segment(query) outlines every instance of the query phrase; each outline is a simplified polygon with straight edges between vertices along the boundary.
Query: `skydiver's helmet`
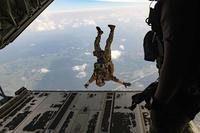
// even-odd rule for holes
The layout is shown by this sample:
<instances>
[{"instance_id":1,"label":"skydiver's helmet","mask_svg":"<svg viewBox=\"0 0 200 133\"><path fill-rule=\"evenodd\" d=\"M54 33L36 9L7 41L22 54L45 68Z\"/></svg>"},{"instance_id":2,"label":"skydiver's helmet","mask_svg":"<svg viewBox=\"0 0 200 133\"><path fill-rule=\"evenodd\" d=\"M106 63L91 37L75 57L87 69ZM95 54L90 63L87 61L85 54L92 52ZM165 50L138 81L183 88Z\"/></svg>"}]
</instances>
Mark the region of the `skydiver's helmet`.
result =
<instances>
[{"instance_id":1,"label":"skydiver's helmet","mask_svg":"<svg viewBox=\"0 0 200 133\"><path fill-rule=\"evenodd\" d=\"M96 85L100 87L104 86L105 84L104 77L103 73L99 73L97 76L96 81Z\"/></svg>"},{"instance_id":2,"label":"skydiver's helmet","mask_svg":"<svg viewBox=\"0 0 200 133\"><path fill-rule=\"evenodd\" d=\"M105 83L103 79L96 79L96 85L100 87L101 87L105 85Z\"/></svg>"}]
</instances>

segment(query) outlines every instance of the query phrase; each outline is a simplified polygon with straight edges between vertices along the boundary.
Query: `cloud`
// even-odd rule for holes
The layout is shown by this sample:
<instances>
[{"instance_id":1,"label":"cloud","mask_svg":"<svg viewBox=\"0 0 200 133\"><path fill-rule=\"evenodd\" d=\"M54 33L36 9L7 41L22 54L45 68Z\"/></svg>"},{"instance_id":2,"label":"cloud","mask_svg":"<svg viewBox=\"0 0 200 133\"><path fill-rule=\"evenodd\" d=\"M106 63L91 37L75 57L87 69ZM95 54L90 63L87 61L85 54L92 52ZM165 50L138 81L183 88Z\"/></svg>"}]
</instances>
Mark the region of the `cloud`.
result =
<instances>
[{"instance_id":1,"label":"cloud","mask_svg":"<svg viewBox=\"0 0 200 133\"><path fill-rule=\"evenodd\" d=\"M89 52L86 52L83 54L88 55L93 55Z\"/></svg>"},{"instance_id":2,"label":"cloud","mask_svg":"<svg viewBox=\"0 0 200 133\"><path fill-rule=\"evenodd\" d=\"M121 55L121 51L117 50L112 50L111 53L112 59L114 60L118 59Z\"/></svg>"},{"instance_id":3,"label":"cloud","mask_svg":"<svg viewBox=\"0 0 200 133\"><path fill-rule=\"evenodd\" d=\"M125 42L127 40L124 38L120 40L123 42Z\"/></svg>"},{"instance_id":4,"label":"cloud","mask_svg":"<svg viewBox=\"0 0 200 133\"><path fill-rule=\"evenodd\" d=\"M141 78L145 77L146 75L144 71L142 70L136 70L134 73L135 76Z\"/></svg>"},{"instance_id":5,"label":"cloud","mask_svg":"<svg viewBox=\"0 0 200 133\"><path fill-rule=\"evenodd\" d=\"M33 43L29 45L31 46L29 47L32 47L37 46L35 45L37 44Z\"/></svg>"},{"instance_id":6,"label":"cloud","mask_svg":"<svg viewBox=\"0 0 200 133\"><path fill-rule=\"evenodd\" d=\"M122 50L125 50L125 46L124 45L126 41L125 37L124 39L123 37L121 40L122 44L118 47Z\"/></svg>"},{"instance_id":7,"label":"cloud","mask_svg":"<svg viewBox=\"0 0 200 133\"><path fill-rule=\"evenodd\" d=\"M48 73L50 71L46 68L41 68L40 71L40 73Z\"/></svg>"},{"instance_id":8,"label":"cloud","mask_svg":"<svg viewBox=\"0 0 200 133\"><path fill-rule=\"evenodd\" d=\"M71 68L75 71L85 71L85 70L87 66L87 64L82 64L84 65L78 65Z\"/></svg>"},{"instance_id":9,"label":"cloud","mask_svg":"<svg viewBox=\"0 0 200 133\"><path fill-rule=\"evenodd\" d=\"M75 76L78 78L82 78L86 77L87 73L86 75L86 72L80 72Z\"/></svg>"},{"instance_id":10,"label":"cloud","mask_svg":"<svg viewBox=\"0 0 200 133\"><path fill-rule=\"evenodd\" d=\"M119 18L117 19L119 22L128 23L130 22L130 18Z\"/></svg>"},{"instance_id":11,"label":"cloud","mask_svg":"<svg viewBox=\"0 0 200 133\"><path fill-rule=\"evenodd\" d=\"M46 17L44 19L44 15L42 18L36 19L34 23L32 24L34 28L35 26L35 30L40 32L45 31L61 30L64 30L65 26L66 25L69 23L62 20L59 21L52 18L51 19L50 16L47 14L47 16L49 16L49 17Z\"/></svg>"},{"instance_id":12,"label":"cloud","mask_svg":"<svg viewBox=\"0 0 200 133\"><path fill-rule=\"evenodd\" d=\"M27 78L25 77L21 77L22 82L23 81L26 81Z\"/></svg>"},{"instance_id":13,"label":"cloud","mask_svg":"<svg viewBox=\"0 0 200 133\"><path fill-rule=\"evenodd\" d=\"M31 72L34 73L36 72L36 69L32 69Z\"/></svg>"},{"instance_id":14,"label":"cloud","mask_svg":"<svg viewBox=\"0 0 200 133\"><path fill-rule=\"evenodd\" d=\"M32 30L35 30L39 32L46 31L62 30L64 30L66 25L70 24L71 20L66 20L65 18L61 19L58 20L52 17L52 14L46 14L46 16L43 16L35 20L32 25L33 25L34 29Z\"/></svg>"},{"instance_id":15,"label":"cloud","mask_svg":"<svg viewBox=\"0 0 200 133\"><path fill-rule=\"evenodd\" d=\"M144 56L144 52L137 52L137 56L139 57L143 57Z\"/></svg>"},{"instance_id":16,"label":"cloud","mask_svg":"<svg viewBox=\"0 0 200 133\"><path fill-rule=\"evenodd\" d=\"M73 25L72 23L72 28L77 28L81 26L83 24L81 23L74 23Z\"/></svg>"},{"instance_id":17,"label":"cloud","mask_svg":"<svg viewBox=\"0 0 200 133\"><path fill-rule=\"evenodd\" d=\"M122 51L123 50L125 49L124 45L120 45L119 47Z\"/></svg>"},{"instance_id":18,"label":"cloud","mask_svg":"<svg viewBox=\"0 0 200 133\"><path fill-rule=\"evenodd\" d=\"M78 20L78 22L74 22L72 25L72 28L77 28L83 26L96 25L97 25L95 21L96 20L90 19L81 19L83 20Z\"/></svg>"},{"instance_id":19,"label":"cloud","mask_svg":"<svg viewBox=\"0 0 200 133\"><path fill-rule=\"evenodd\" d=\"M46 73L50 72L50 70L46 68L35 69L35 68L30 71L33 73Z\"/></svg>"},{"instance_id":20,"label":"cloud","mask_svg":"<svg viewBox=\"0 0 200 133\"><path fill-rule=\"evenodd\" d=\"M137 86L139 88L145 88L144 84L138 83L140 82L135 82L135 86Z\"/></svg>"},{"instance_id":21,"label":"cloud","mask_svg":"<svg viewBox=\"0 0 200 133\"><path fill-rule=\"evenodd\" d=\"M144 10L145 9L140 6L145 7L149 5L147 4L140 4L139 6L135 6L133 9L132 6L127 6L127 8L124 8L114 9L110 7L98 7L90 8L87 10L79 9L78 11L74 10L70 11L69 10L61 11L55 11L51 12L51 11L46 12L36 19L31 25L29 29L30 30L39 32L44 31L67 30L70 28L77 28L87 26L94 26L99 25L105 23L110 23L114 22L119 23L132 23L133 21L134 20L134 23L137 23L138 21L143 23L144 18L142 17L148 15L148 11ZM139 0L105 0L105 2L124 2L130 1L132 2L137 1L141 1ZM137 18L135 19L131 19L133 18Z\"/></svg>"},{"instance_id":22,"label":"cloud","mask_svg":"<svg viewBox=\"0 0 200 133\"><path fill-rule=\"evenodd\" d=\"M45 54L41 54L41 57L45 57L46 55Z\"/></svg>"},{"instance_id":23,"label":"cloud","mask_svg":"<svg viewBox=\"0 0 200 133\"><path fill-rule=\"evenodd\" d=\"M78 78L82 78L86 77L87 74L86 71L87 64L82 64L84 65L77 65L72 67L73 72L74 71L77 71L79 73L75 76Z\"/></svg>"},{"instance_id":24,"label":"cloud","mask_svg":"<svg viewBox=\"0 0 200 133\"><path fill-rule=\"evenodd\" d=\"M83 19L84 24L87 25L97 25L95 21L92 19Z\"/></svg>"},{"instance_id":25,"label":"cloud","mask_svg":"<svg viewBox=\"0 0 200 133\"><path fill-rule=\"evenodd\" d=\"M58 29L63 30L64 30L65 26L64 28L64 24L58 24Z\"/></svg>"},{"instance_id":26,"label":"cloud","mask_svg":"<svg viewBox=\"0 0 200 133\"><path fill-rule=\"evenodd\" d=\"M55 22L52 20L46 19L48 20L37 20L36 22L37 26L36 27L36 31L47 31L56 30L57 26Z\"/></svg>"}]
</instances>

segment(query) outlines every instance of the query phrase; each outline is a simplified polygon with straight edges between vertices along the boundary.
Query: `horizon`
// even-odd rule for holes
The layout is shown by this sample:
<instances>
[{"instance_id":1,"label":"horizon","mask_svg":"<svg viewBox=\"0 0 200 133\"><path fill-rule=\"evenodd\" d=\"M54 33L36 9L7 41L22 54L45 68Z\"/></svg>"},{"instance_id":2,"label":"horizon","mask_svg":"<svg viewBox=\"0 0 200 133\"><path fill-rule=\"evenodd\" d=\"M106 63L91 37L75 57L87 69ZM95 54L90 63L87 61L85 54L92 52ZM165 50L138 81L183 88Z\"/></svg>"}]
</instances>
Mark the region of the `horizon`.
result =
<instances>
[{"instance_id":1,"label":"horizon","mask_svg":"<svg viewBox=\"0 0 200 133\"><path fill-rule=\"evenodd\" d=\"M48 7L46 11L60 11L65 10L63 11L74 10L83 10L87 9L88 10L94 8L114 8L130 6L135 6L137 4L147 4L151 3L150 1L146 0L83 0L58 0L56 1L55 1Z\"/></svg>"}]
</instances>

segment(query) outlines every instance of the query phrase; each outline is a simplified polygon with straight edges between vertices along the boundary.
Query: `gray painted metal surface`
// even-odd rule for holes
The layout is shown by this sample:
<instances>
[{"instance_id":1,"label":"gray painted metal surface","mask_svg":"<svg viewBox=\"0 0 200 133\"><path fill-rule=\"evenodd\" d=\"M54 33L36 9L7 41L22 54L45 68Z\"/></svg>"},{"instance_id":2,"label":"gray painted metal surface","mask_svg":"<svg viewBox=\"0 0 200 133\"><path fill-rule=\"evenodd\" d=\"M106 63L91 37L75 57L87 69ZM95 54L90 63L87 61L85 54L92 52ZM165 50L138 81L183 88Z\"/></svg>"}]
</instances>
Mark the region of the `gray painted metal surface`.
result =
<instances>
[{"instance_id":1,"label":"gray painted metal surface","mask_svg":"<svg viewBox=\"0 0 200 133\"><path fill-rule=\"evenodd\" d=\"M16 39L25 28L41 13L54 1L52 0L0 0L0 49L4 48L7 45Z\"/></svg>"},{"instance_id":2,"label":"gray painted metal surface","mask_svg":"<svg viewBox=\"0 0 200 133\"><path fill-rule=\"evenodd\" d=\"M17 93L17 95L10 100L5 104L0 107L0 132L12 133L33 132L42 132L49 133L53 132L60 133L66 132L73 133L148 133L149 129L149 122L150 120L149 111L144 108L144 103L138 105L134 111L129 110L128 108L131 104L131 96L138 92L99 92L91 91L86 92L82 91L77 92L63 91L62 92L56 91L29 91L23 88L23 91ZM195 125L193 124L189 126L191 126L193 131L195 131Z\"/></svg>"}]
</instances>

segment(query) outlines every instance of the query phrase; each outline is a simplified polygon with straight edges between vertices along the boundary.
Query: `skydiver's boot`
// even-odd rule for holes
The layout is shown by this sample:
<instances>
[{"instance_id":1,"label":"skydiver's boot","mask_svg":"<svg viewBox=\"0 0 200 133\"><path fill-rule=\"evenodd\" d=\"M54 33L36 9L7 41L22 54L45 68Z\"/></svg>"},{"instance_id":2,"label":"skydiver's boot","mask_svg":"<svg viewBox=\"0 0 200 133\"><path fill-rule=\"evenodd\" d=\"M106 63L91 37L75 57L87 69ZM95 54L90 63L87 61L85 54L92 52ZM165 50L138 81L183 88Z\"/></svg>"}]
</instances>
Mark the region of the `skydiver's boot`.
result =
<instances>
[{"instance_id":1,"label":"skydiver's boot","mask_svg":"<svg viewBox=\"0 0 200 133\"><path fill-rule=\"evenodd\" d=\"M109 24L108 27L112 30L110 31L114 31L114 30L116 26L114 25Z\"/></svg>"},{"instance_id":2,"label":"skydiver's boot","mask_svg":"<svg viewBox=\"0 0 200 133\"><path fill-rule=\"evenodd\" d=\"M103 33L103 32L100 27L97 26L96 28L98 32L99 35L102 35Z\"/></svg>"}]
</instances>

